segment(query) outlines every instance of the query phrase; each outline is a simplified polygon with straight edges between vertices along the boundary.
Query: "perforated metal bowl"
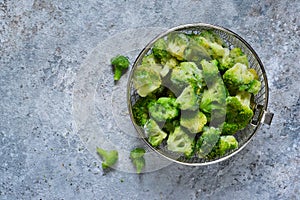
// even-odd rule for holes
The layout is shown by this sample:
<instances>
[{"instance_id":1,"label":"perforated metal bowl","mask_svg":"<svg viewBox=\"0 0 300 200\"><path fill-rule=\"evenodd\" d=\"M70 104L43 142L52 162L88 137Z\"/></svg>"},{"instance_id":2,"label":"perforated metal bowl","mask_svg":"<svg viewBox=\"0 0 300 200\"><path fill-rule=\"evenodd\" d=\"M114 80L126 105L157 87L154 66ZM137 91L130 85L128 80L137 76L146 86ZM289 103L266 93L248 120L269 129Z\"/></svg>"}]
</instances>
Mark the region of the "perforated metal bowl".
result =
<instances>
[{"instance_id":1,"label":"perforated metal bowl","mask_svg":"<svg viewBox=\"0 0 300 200\"><path fill-rule=\"evenodd\" d=\"M199 23L197 24L190 24L178 26L170 29L154 38L140 53L132 67L128 81L127 90L127 97L128 107L131 119L140 137L156 152L162 156L170 160L181 164L197 166L200 165L207 165L225 160L237 153L247 145L255 134L262 123L271 124L273 113L268 112L267 108L269 95L268 82L264 67L259 57L252 47L240 36L232 31L222 27L208 24ZM243 52L247 55L249 62L249 67L256 69L261 85L261 90L254 97L255 106L253 119L246 128L238 132L234 135L239 143L239 148L234 151L227 154L225 156L213 159L206 159L195 156L187 160L184 156L167 150L165 142L159 146L155 148L151 146L147 140L143 127L137 125L133 116L132 107L139 97L133 85L132 77L135 70L141 63L143 57L149 53L154 43L159 39L164 37L173 32L179 32L191 34L192 33L197 34L204 30L210 30L220 36L230 49L237 47L241 48Z\"/></svg>"}]
</instances>

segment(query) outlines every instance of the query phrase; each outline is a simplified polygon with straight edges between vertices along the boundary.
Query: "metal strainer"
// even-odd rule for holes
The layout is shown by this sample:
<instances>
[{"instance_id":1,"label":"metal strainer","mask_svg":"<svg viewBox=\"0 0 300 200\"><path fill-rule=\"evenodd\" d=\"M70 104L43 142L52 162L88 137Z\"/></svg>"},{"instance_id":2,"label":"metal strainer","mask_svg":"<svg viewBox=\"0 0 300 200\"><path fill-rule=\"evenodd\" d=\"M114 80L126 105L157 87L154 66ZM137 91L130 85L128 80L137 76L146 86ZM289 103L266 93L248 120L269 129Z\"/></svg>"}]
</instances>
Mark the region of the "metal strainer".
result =
<instances>
[{"instance_id":1,"label":"metal strainer","mask_svg":"<svg viewBox=\"0 0 300 200\"><path fill-rule=\"evenodd\" d=\"M156 152L166 158L178 163L195 166L212 164L226 159L234 155L246 146L257 131L260 125L263 123L270 125L273 117L273 113L268 112L267 108L268 104L268 91L269 93L267 77L261 60L251 46L242 38L237 34L225 28L208 24L199 23L195 24L190 24L178 26L170 29L154 38L141 52L137 58L133 66L128 80L127 91L127 95L128 107L131 119L140 137ZM173 32L192 33L197 34L204 30L209 30L220 36L230 49L237 47L241 48L243 52L247 55L249 62L249 67L256 69L261 85L261 90L254 97L255 106L254 107L254 115L252 120L245 129L238 132L234 135L239 143L239 148L234 151L229 153L222 157L216 158L212 160L197 157L197 155L187 160L184 156L167 150L165 143L155 148L150 145L144 132L143 127L138 126L135 122L132 111L132 107L139 97L133 85L132 79L134 70L140 65L143 58L146 55L150 52L153 45L157 40L164 37Z\"/></svg>"}]
</instances>

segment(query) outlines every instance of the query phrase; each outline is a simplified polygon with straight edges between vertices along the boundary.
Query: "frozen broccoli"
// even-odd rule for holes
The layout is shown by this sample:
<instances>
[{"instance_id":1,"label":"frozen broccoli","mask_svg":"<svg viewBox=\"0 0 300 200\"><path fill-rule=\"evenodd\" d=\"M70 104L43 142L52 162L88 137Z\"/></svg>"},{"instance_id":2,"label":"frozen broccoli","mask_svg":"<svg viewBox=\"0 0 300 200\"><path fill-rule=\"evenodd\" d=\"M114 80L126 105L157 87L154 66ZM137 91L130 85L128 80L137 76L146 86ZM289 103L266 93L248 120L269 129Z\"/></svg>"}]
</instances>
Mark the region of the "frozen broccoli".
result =
<instances>
[{"instance_id":1,"label":"frozen broccoli","mask_svg":"<svg viewBox=\"0 0 300 200\"><path fill-rule=\"evenodd\" d=\"M176 127L174 131L175 132L170 133L167 142L167 146L168 150L175 152L182 153L188 158L191 157L194 151L194 144L195 146L194 138L190 137L181 127Z\"/></svg>"},{"instance_id":2,"label":"frozen broccoli","mask_svg":"<svg viewBox=\"0 0 300 200\"><path fill-rule=\"evenodd\" d=\"M140 97L135 103L132 107L132 113L135 121L137 125L142 126L146 123L149 118L149 110L148 105L149 107L150 103L156 101L155 97L153 95L149 95L145 97Z\"/></svg>"},{"instance_id":3,"label":"frozen broccoli","mask_svg":"<svg viewBox=\"0 0 300 200\"><path fill-rule=\"evenodd\" d=\"M244 54L240 48L237 47L232 49L231 50L227 49L224 55L220 60L219 58L219 67L220 71L224 72L234 66L234 64L239 63L246 65L248 68L249 64L248 59L246 55Z\"/></svg>"},{"instance_id":4,"label":"frozen broccoli","mask_svg":"<svg viewBox=\"0 0 300 200\"><path fill-rule=\"evenodd\" d=\"M163 66L162 71L161 69L160 74L163 78L164 77L168 74L170 70L174 68L178 65L178 61L175 58L171 57L169 58L162 58L161 63Z\"/></svg>"},{"instance_id":5,"label":"frozen broccoli","mask_svg":"<svg viewBox=\"0 0 300 200\"><path fill-rule=\"evenodd\" d=\"M179 126L180 126L180 120L176 118L175 119L169 120L168 120L165 122L163 127L162 130L168 133L174 132L175 128Z\"/></svg>"},{"instance_id":6,"label":"frozen broccoli","mask_svg":"<svg viewBox=\"0 0 300 200\"><path fill-rule=\"evenodd\" d=\"M142 60L142 65L145 65L149 67L154 65L158 65L158 62L156 58L153 54L154 53L146 55L145 55Z\"/></svg>"},{"instance_id":7,"label":"frozen broccoli","mask_svg":"<svg viewBox=\"0 0 300 200\"><path fill-rule=\"evenodd\" d=\"M202 60L200 63L202 67L202 73L204 80L205 81L207 86L209 87L215 83L219 81L222 81L222 78L219 71L218 66L217 68L218 62L215 60L213 60L209 62L205 60Z\"/></svg>"},{"instance_id":8,"label":"frozen broccoli","mask_svg":"<svg viewBox=\"0 0 300 200\"><path fill-rule=\"evenodd\" d=\"M196 154L201 158L206 158L210 154L214 147L218 142L221 134L221 132L218 128L210 127L205 127L203 128L203 132L202 134L197 141L196 146Z\"/></svg>"},{"instance_id":9,"label":"frozen broccoli","mask_svg":"<svg viewBox=\"0 0 300 200\"><path fill-rule=\"evenodd\" d=\"M139 65L135 70L133 76L133 83L134 87L137 91L138 94L142 97L144 97L155 90L161 86L161 82L162 82L159 70L156 70L156 68L152 66L159 66L157 65L150 66L144 65Z\"/></svg>"},{"instance_id":10,"label":"frozen broccoli","mask_svg":"<svg viewBox=\"0 0 300 200\"><path fill-rule=\"evenodd\" d=\"M255 94L259 91L261 86L259 81L256 79L257 75L255 71L248 69L246 65L240 63L236 63L233 67L229 69L224 73L223 78L224 82L226 85L230 94L234 95L239 91L247 91L252 93Z\"/></svg>"},{"instance_id":11,"label":"frozen broccoli","mask_svg":"<svg viewBox=\"0 0 300 200\"><path fill-rule=\"evenodd\" d=\"M142 148L137 148L133 149L130 153L130 158L136 169L136 171L138 174L141 173L141 172L145 165L145 157L144 159L145 150Z\"/></svg>"},{"instance_id":12,"label":"frozen broccoli","mask_svg":"<svg viewBox=\"0 0 300 200\"><path fill-rule=\"evenodd\" d=\"M175 102L178 104L180 109L183 110L194 110L199 109L199 99L196 93L195 92L194 88L190 85L188 86L187 86L177 98Z\"/></svg>"},{"instance_id":13,"label":"frozen broccoli","mask_svg":"<svg viewBox=\"0 0 300 200\"><path fill-rule=\"evenodd\" d=\"M175 98L167 97L162 97L157 100L157 101L150 103L149 108L149 112L151 117L157 121L159 121L163 122L167 120L175 118L179 113L178 107L176 101L175 103L176 99Z\"/></svg>"},{"instance_id":14,"label":"frozen broccoli","mask_svg":"<svg viewBox=\"0 0 300 200\"><path fill-rule=\"evenodd\" d=\"M103 169L106 169L113 166L117 161L118 159L118 152L119 151L115 150L108 151L101 148L97 147L97 152L101 157L103 159L102 166Z\"/></svg>"},{"instance_id":15,"label":"frozen broccoli","mask_svg":"<svg viewBox=\"0 0 300 200\"><path fill-rule=\"evenodd\" d=\"M114 57L111 59L111 63L114 68L114 80L119 80L124 70L128 69L128 68L130 64L130 63L127 57L126 57L122 55L117 55L119 56Z\"/></svg>"},{"instance_id":16,"label":"frozen broccoli","mask_svg":"<svg viewBox=\"0 0 300 200\"><path fill-rule=\"evenodd\" d=\"M180 89L184 89L187 85L192 84L190 83L196 84L200 87L202 87L203 83L203 79L202 72L197 66L194 62L181 62L179 65L174 68L173 68L170 79L173 84L178 88Z\"/></svg>"},{"instance_id":17,"label":"frozen broccoli","mask_svg":"<svg viewBox=\"0 0 300 200\"><path fill-rule=\"evenodd\" d=\"M233 134L237 131L242 129L245 128L252 118L253 116L253 112L251 108L250 107L251 98L251 94L247 92L240 92L235 96L230 96L226 98L226 120L222 128L222 134Z\"/></svg>"},{"instance_id":18,"label":"frozen broccoli","mask_svg":"<svg viewBox=\"0 0 300 200\"><path fill-rule=\"evenodd\" d=\"M187 46L188 46L189 40L186 34L177 32L176 33L172 33L168 35L166 43L167 43L167 50L170 54L176 58L181 61L184 60L184 52Z\"/></svg>"},{"instance_id":19,"label":"frozen broccoli","mask_svg":"<svg viewBox=\"0 0 300 200\"><path fill-rule=\"evenodd\" d=\"M226 136L221 136L219 140L215 146L212 151L208 156L210 158L220 157L225 155L225 154L238 148L238 142L234 136L230 135Z\"/></svg>"},{"instance_id":20,"label":"frozen broccoli","mask_svg":"<svg viewBox=\"0 0 300 200\"><path fill-rule=\"evenodd\" d=\"M207 122L207 118L206 117L203 113L198 110L194 111L183 111L181 112L180 125L188 129L190 133L197 133L201 132L204 126Z\"/></svg>"},{"instance_id":21,"label":"frozen broccoli","mask_svg":"<svg viewBox=\"0 0 300 200\"><path fill-rule=\"evenodd\" d=\"M226 46L225 42L221 39L219 35L218 35L214 32L211 30L205 30L201 32L200 35L202 37L203 37L209 41L213 43L216 43L224 47L226 47Z\"/></svg>"},{"instance_id":22,"label":"frozen broccoli","mask_svg":"<svg viewBox=\"0 0 300 200\"><path fill-rule=\"evenodd\" d=\"M160 59L165 59L170 57L170 55L167 50L167 44L164 38L161 38L157 40L153 45L152 50L153 54L157 59L162 60Z\"/></svg>"},{"instance_id":23,"label":"frozen broccoli","mask_svg":"<svg viewBox=\"0 0 300 200\"><path fill-rule=\"evenodd\" d=\"M162 131L158 125L153 119L149 119L144 126L144 128L146 135L148 138L148 142L154 147L156 147L161 144L161 143L167 136L167 134L163 131Z\"/></svg>"}]
</instances>

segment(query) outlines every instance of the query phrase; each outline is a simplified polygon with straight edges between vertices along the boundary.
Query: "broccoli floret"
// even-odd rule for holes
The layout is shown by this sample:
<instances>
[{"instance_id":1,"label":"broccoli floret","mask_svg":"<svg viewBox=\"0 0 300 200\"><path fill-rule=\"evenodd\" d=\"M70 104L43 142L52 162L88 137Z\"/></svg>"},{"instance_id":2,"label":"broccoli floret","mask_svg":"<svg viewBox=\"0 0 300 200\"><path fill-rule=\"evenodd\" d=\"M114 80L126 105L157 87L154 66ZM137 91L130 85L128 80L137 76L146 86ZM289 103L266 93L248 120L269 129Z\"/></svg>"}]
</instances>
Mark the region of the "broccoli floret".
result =
<instances>
[{"instance_id":1,"label":"broccoli floret","mask_svg":"<svg viewBox=\"0 0 300 200\"><path fill-rule=\"evenodd\" d=\"M188 38L186 34L177 32L178 33L173 33L169 34L166 43L167 41L167 50L170 54L176 58L181 61L184 60L184 52L186 48L187 47L189 42Z\"/></svg>"},{"instance_id":2,"label":"broccoli floret","mask_svg":"<svg viewBox=\"0 0 300 200\"><path fill-rule=\"evenodd\" d=\"M203 130L204 130L202 134L197 141L196 146L196 152L197 156L201 158L205 158L208 157L208 156L213 149L216 144L217 144L221 134L221 132L218 128L210 127L204 127Z\"/></svg>"},{"instance_id":3,"label":"broccoli floret","mask_svg":"<svg viewBox=\"0 0 300 200\"><path fill-rule=\"evenodd\" d=\"M161 38L157 40L153 45L152 50L153 54L157 59L162 60L160 59L165 59L169 57L170 57L170 55L167 50L167 44L164 38Z\"/></svg>"},{"instance_id":4,"label":"broccoli floret","mask_svg":"<svg viewBox=\"0 0 300 200\"><path fill-rule=\"evenodd\" d=\"M174 131L175 132L170 133L167 142L167 146L168 150L175 152L182 153L188 158L190 158L192 155L194 151L195 141L194 143L194 138L190 137L181 127L176 127Z\"/></svg>"},{"instance_id":5,"label":"broccoli floret","mask_svg":"<svg viewBox=\"0 0 300 200\"><path fill-rule=\"evenodd\" d=\"M124 70L128 69L128 68L130 64L130 63L127 57L126 57L122 55L117 55L119 56L114 57L111 59L111 63L114 68L114 80L119 80Z\"/></svg>"},{"instance_id":6,"label":"broccoli floret","mask_svg":"<svg viewBox=\"0 0 300 200\"><path fill-rule=\"evenodd\" d=\"M221 81L221 76L218 67L217 68L218 62L215 60L213 60L209 62L205 60L202 60L200 63L202 67L202 72L204 80L205 81L207 86L209 87L213 84L218 81Z\"/></svg>"},{"instance_id":7,"label":"broccoli floret","mask_svg":"<svg viewBox=\"0 0 300 200\"><path fill-rule=\"evenodd\" d=\"M207 118L206 117L203 113L198 110L194 111L183 111L181 112L180 125L188 129L190 133L197 133L201 132L204 126L207 122Z\"/></svg>"},{"instance_id":8,"label":"broccoli floret","mask_svg":"<svg viewBox=\"0 0 300 200\"><path fill-rule=\"evenodd\" d=\"M226 134L226 135L230 134L234 134L235 132L244 128L248 125L253 116L253 112L251 108L250 107L251 98L251 94L247 92L240 92L235 96L230 96L226 98L226 120L222 130L222 134Z\"/></svg>"},{"instance_id":9,"label":"broccoli floret","mask_svg":"<svg viewBox=\"0 0 300 200\"><path fill-rule=\"evenodd\" d=\"M229 69L224 73L223 78L224 82L226 85L230 94L234 95L239 91L247 91L252 93L255 94L259 91L260 88L259 81L255 79L256 75L255 77L253 70L249 70L246 65L240 63L236 63L233 67Z\"/></svg>"},{"instance_id":10,"label":"broccoli floret","mask_svg":"<svg viewBox=\"0 0 300 200\"><path fill-rule=\"evenodd\" d=\"M211 30L205 30L201 32L200 35L201 36L205 38L211 42L216 43L224 47L226 47L226 46L225 42L221 39L219 35L218 35L214 32Z\"/></svg>"},{"instance_id":11,"label":"broccoli floret","mask_svg":"<svg viewBox=\"0 0 300 200\"><path fill-rule=\"evenodd\" d=\"M152 52L151 54L145 55L142 60L142 65L145 65L149 67L150 66L157 65L159 64L156 58Z\"/></svg>"},{"instance_id":12,"label":"broccoli floret","mask_svg":"<svg viewBox=\"0 0 300 200\"><path fill-rule=\"evenodd\" d=\"M138 94L142 97L144 97L155 90L161 86L162 79L161 81L161 79L159 70L156 70L156 68L152 66L159 66L157 65L150 66L144 65L139 65L135 70L133 76L133 83L134 87L137 91Z\"/></svg>"},{"instance_id":13,"label":"broccoli floret","mask_svg":"<svg viewBox=\"0 0 300 200\"><path fill-rule=\"evenodd\" d=\"M141 173L141 172L145 165L145 157L144 159L145 150L142 148L137 148L133 149L130 153L130 158L136 169L136 171L138 174Z\"/></svg>"},{"instance_id":14,"label":"broccoli floret","mask_svg":"<svg viewBox=\"0 0 300 200\"><path fill-rule=\"evenodd\" d=\"M186 61L195 62L197 63L204 59L206 60L210 60L211 58L209 51L204 47L200 45L199 44L198 40L199 35L192 34L190 35L189 36L189 44L185 50L184 53L184 58Z\"/></svg>"},{"instance_id":15,"label":"broccoli floret","mask_svg":"<svg viewBox=\"0 0 300 200\"><path fill-rule=\"evenodd\" d=\"M177 98L175 102L178 104L180 109L183 110L195 110L199 108L199 102L198 104L199 99L196 93L195 92L194 88L190 85L188 86L187 86Z\"/></svg>"},{"instance_id":16,"label":"broccoli floret","mask_svg":"<svg viewBox=\"0 0 300 200\"><path fill-rule=\"evenodd\" d=\"M248 68L249 64L248 59L246 55L243 53L241 49L236 47L237 48L230 49L232 50L226 49L224 56L220 59L219 60L219 67L220 71L224 72L234 66L234 64L239 63L246 65Z\"/></svg>"},{"instance_id":17,"label":"broccoli floret","mask_svg":"<svg viewBox=\"0 0 300 200\"><path fill-rule=\"evenodd\" d=\"M170 58L162 58L161 63L163 66L163 67L160 73L162 77L164 77L168 74L170 70L174 68L178 65L178 61L174 58L172 57L168 57Z\"/></svg>"},{"instance_id":18,"label":"broccoli floret","mask_svg":"<svg viewBox=\"0 0 300 200\"><path fill-rule=\"evenodd\" d=\"M155 101L156 100L154 96L152 95L147 95L149 96L139 98L132 107L132 113L135 121L137 125L142 126L146 123L149 118L149 111L148 107L150 104L150 103Z\"/></svg>"},{"instance_id":19,"label":"broccoli floret","mask_svg":"<svg viewBox=\"0 0 300 200\"><path fill-rule=\"evenodd\" d=\"M150 103L149 108L149 112L151 117L156 120L159 121L163 122L164 121L175 118L179 113L178 106L175 98L167 97L161 97L155 102Z\"/></svg>"},{"instance_id":20,"label":"broccoli floret","mask_svg":"<svg viewBox=\"0 0 300 200\"><path fill-rule=\"evenodd\" d=\"M118 159L118 151L116 150L112 150L108 151L101 148L97 147L97 152L101 157L103 159L102 166L103 169L106 169L113 166L117 161Z\"/></svg>"},{"instance_id":21,"label":"broccoli floret","mask_svg":"<svg viewBox=\"0 0 300 200\"><path fill-rule=\"evenodd\" d=\"M169 120L168 120L165 122L163 127L162 130L168 133L174 132L175 128L179 126L180 126L180 120L176 118L175 119Z\"/></svg>"},{"instance_id":22,"label":"broccoli floret","mask_svg":"<svg viewBox=\"0 0 300 200\"><path fill-rule=\"evenodd\" d=\"M156 147L161 144L161 143L167 136L167 134L163 131L162 131L158 125L153 119L149 119L144 126L145 133L148 138L148 142L154 147Z\"/></svg>"},{"instance_id":23,"label":"broccoli floret","mask_svg":"<svg viewBox=\"0 0 300 200\"><path fill-rule=\"evenodd\" d=\"M192 83L196 83L199 87L202 87L203 83L203 79L202 72L197 66L194 62L181 62L178 67L177 65L172 71L170 79L173 84L178 88L184 89L186 86Z\"/></svg>"},{"instance_id":24,"label":"broccoli floret","mask_svg":"<svg viewBox=\"0 0 300 200\"><path fill-rule=\"evenodd\" d=\"M208 156L210 158L214 158L223 156L229 152L234 150L238 148L238 142L234 136L230 135L226 136L221 136L218 142L215 146L212 151Z\"/></svg>"}]
</instances>

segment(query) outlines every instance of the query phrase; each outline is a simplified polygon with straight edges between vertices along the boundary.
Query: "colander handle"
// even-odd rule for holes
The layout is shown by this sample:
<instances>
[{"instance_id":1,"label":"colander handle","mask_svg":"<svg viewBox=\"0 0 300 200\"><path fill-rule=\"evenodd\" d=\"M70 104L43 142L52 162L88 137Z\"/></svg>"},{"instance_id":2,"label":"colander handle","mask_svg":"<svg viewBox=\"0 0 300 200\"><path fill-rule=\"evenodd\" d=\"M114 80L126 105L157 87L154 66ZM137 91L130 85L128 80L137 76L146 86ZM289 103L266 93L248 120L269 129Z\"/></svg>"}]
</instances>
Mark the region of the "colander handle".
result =
<instances>
[{"instance_id":1,"label":"colander handle","mask_svg":"<svg viewBox=\"0 0 300 200\"><path fill-rule=\"evenodd\" d=\"M256 126L260 122L268 125L272 124L271 123L274 115L275 114L266 110L264 110L264 106L262 105L256 105L254 111L254 116L251 122L251 124Z\"/></svg>"}]
</instances>

